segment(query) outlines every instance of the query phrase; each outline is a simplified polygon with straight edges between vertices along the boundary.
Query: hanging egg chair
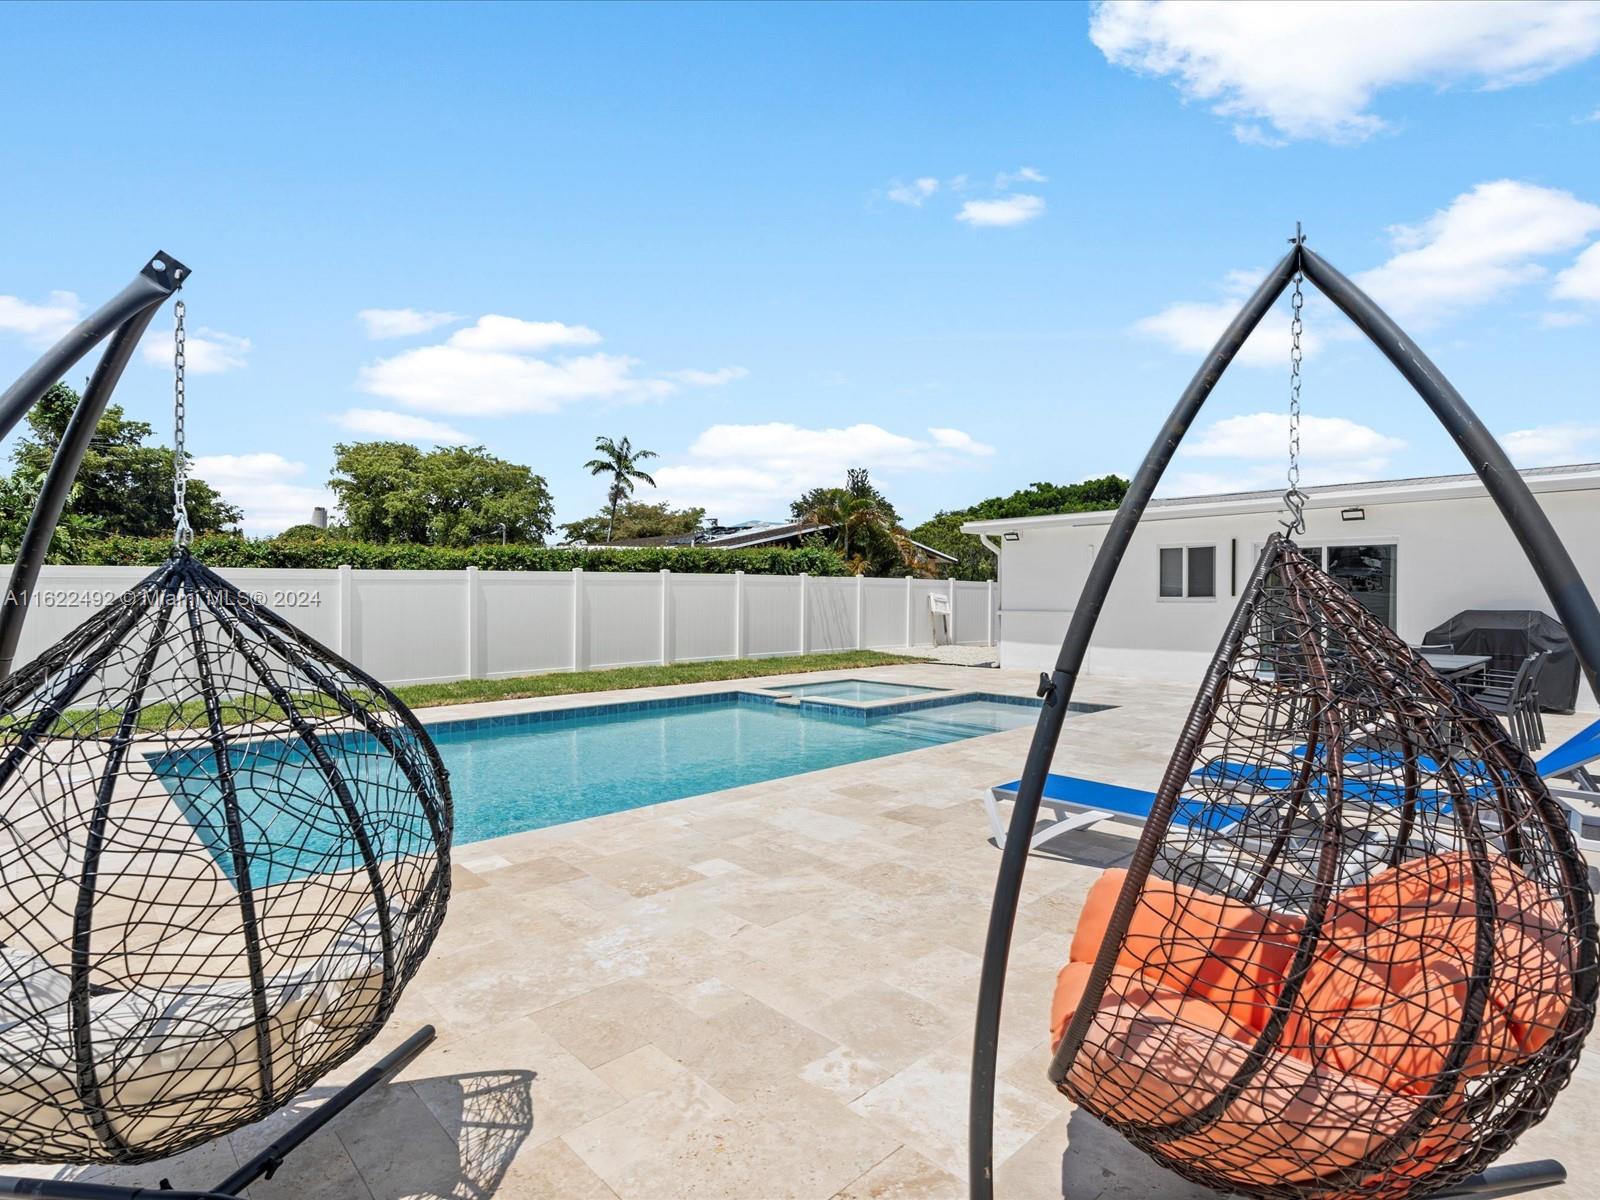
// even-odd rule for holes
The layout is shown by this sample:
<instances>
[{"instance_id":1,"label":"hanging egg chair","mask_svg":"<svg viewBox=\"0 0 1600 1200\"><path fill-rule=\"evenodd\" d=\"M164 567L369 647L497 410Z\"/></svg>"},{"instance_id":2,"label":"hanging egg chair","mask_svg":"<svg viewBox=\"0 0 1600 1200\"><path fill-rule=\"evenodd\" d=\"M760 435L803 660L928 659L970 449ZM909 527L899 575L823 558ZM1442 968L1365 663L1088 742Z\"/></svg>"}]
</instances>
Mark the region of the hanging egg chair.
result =
<instances>
[{"instance_id":1,"label":"hanging egg chair","mask_svg":"<svg viewBox=\"0 0 1600 1200\"><path fill-rule=\"evenodd\" d=\"M1184 724L1128 867L1105 872L1090 890L1053 999L1050 1080L1080 1107L1182 1177L1226 1193L1289 1200L1385 1200L1541 1186L1564 1177L1558 1164L1484 1170L1544 1115L1571 1075L1595 1014L1600 952L1588 867L1535 767L1490 711L1441 677L1361 601L1282 534L1269 537ZM980 992L971 1122L973 1197L990 1198L995 1052L1005 961L1039 796L1093 624L1145 503L1200 404L1256 323L1293 278L1297 348L1302 270L1395 361L1472 458L1550 594L1594 686L1600 659L1600 613L1520 476L1424 355L1368 299L1296 238L1293 249L1245 307L1179 403L1106 536L1053 675L1040 680L1045 703L1004 849ZM1291 467L1288 530L1304 529L1303 504Z\"/></svg>"},{"instance_id":2,"label":"hanging egg chair","mask_svg":"<svg viewBox=\"0 0 1600 1200\"><path fill-rule=\"evenodd\" d=\"M422 725L387 688L204 566L189 551L182 530L182 310L179 306L178 545L169 561L0 684L0 1163L136 1164L199 1146L272 1113L364 1047L383 1028L434 939L447 907L452 811L446 772ZM52 467L69 481L79 462L72 429L93 424L148 314L111 323L117 334ZM48 481L21 554L12 594L27 597L56 517ZM376 1079L369 1071L314 1122L215 1191L229 1195L274 1168L285 1152ZM7 610L0 645L9 662L21 610ZM383 1066L391 1070L433 1036L424 1029ZM52 1194L50 1181L31 1180L28 1194Z\"/></svg>"}]
</instances>

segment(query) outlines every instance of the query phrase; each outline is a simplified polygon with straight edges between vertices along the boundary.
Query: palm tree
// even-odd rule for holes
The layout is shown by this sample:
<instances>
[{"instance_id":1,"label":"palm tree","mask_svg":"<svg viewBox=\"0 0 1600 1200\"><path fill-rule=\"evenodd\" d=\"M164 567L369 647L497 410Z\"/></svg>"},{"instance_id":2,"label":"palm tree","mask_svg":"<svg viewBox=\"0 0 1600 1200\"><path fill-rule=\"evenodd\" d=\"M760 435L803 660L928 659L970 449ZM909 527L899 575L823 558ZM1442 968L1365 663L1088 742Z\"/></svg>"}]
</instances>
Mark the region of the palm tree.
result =
<instances>
[{"instance_id":1,"label":"palm tree","mask_svg":"<svg viewBox=\"0 0 1600 1200\"><path fill-rule=\"evenodd\" d=\"M636 479L655 487L655 480L647 473L637 468L641 460L658 457L654 451L633 449L627 436L617 441L607 437L596 437L595 449L599 456L584 465L596 476L610 474L612 478L607 495L609 510L607 530L607 543L612 540L617 509L622 502L634 493Z\"/></svg>"},{"instance_id":2,"label":"palm tree","mask_svg":"<svg viewBox=\"0 0 1600 1200\"><path fill-rule=\"evenodd\" d=\"M856 573L864 573L868 566L862 551L875 535L893 537L895 529L894 517L881 496L868 480L866 470L852 468L847 474L847 485L842 488L820 488L808 493L797 505L799 519L806 524L830 531L835 546Z\"/></svg>"}]
</instances>

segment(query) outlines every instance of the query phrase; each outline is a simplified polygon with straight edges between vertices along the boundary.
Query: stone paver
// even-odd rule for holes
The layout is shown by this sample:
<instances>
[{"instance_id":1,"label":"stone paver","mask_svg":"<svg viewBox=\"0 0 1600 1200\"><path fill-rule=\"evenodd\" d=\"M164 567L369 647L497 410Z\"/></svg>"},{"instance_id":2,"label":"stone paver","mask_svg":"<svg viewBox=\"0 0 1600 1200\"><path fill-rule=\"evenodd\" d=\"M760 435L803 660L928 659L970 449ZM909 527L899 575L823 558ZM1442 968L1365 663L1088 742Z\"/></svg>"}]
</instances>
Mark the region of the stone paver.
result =
<instances>
[{"instance_id":1,"label":"stone paver","mask_svg":"<svg viewBox=\"0 0 1600 1200\"><path fill-rule=\"evenodd\" d=\"M622 1200L723 1197L733 1200L942 1200L965 1195L967 1092L977 974L998 858L979 801L985 787L1018 775L1030 734L1020 730L459 847L451 910L436 946L381 1038L302 1101L312 1105L425 1021L438 1025L439 1039L410 1067L319 1133L274 1179L251 1188L252 1200L323 1197ZM1048 998L1087 887L1104 867L1127 859L1133 829L1101 826L1030 862L1017 926L1001 1037L996 1129L998 1190L1019 1200L1166 1200L1200 1195L1060 1098L1046 1080ZM1111 782L1153 789L1191 698L1187 688L1089 676L1077 698L1117 707L1068 720L1057 767ZM1524 1139L1513 1158L1562 1157L1577 1181L1600 1177L1600 1145L1585 1132L1587 1111L1600 1096L1600 1065L1588 1058L1547 1121ZM135 1169L84 1176L204 1188L269 1139L287 1118L282 1114L197 1153ZM1031 696L1033 674L922 664L837 674ZM425 720L608 702L606 694L431 710ZM629 698L733 689L724 683L626 693ZM1578 727L1582 718L1550 718L1552 738ZM1551 1197L1587 1195L1580 1183Z\"/></svg>"}]
</instances>

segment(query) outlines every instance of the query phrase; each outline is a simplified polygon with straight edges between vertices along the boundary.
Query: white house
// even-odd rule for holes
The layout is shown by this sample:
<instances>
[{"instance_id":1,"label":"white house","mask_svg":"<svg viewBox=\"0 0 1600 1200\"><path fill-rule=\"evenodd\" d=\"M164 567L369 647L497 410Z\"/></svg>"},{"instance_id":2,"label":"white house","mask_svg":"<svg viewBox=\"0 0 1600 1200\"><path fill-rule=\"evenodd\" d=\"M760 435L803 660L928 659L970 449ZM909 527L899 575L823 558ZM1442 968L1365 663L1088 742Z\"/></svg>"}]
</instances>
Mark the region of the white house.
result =
<instances>
[{"instance_id":1,"label":"white house","mask_svg":"<svg viewBox=\"0 0 1600 1200\"><path fill-rule=\"evenodd\" d=\"M1553 609L1531 568L1475 474L1307 487L1306 533L1297 541L1320 552L1331 573L1359 579L1363 601L1411 642L1463 609ZM1152 500L1130 544L1096 628L1085 672L1198 682L1263 542L1282 517L1281 489ZM1049 670L1112 511L966 522L961 530L979 536L999 557L999 652L1002 667ZM1592 588L1600 592L1600 463L1542 468L1521 472ZM1600 701L1580 687L1579 708L1595 709Z\"/></svg>"}]
</instances>

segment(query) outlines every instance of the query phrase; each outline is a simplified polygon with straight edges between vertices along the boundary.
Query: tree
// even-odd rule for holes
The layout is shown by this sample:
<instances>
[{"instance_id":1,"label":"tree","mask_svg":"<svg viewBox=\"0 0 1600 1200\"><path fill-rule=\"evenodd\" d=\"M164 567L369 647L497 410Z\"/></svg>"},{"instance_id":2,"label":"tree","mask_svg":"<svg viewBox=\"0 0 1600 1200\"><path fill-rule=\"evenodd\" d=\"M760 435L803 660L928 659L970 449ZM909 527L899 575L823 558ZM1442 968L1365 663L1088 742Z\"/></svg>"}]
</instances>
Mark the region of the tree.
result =
<instances>
[{"instance_id":1,"label":"tree","mask_svg":"<svg viewBox=\"0 0 1600 1200\"><path fill-rule=\"evenodd\" d=\"M656 537L696 532L704 522L705 510L701 508L672 509L666 502L654 503L628 500L619 505L615 513L613 537L625 539ZM604 508L597 514L561 526L567 541L599 542L607 540L607 531L613 527L613 519L608 509Z\"/></svg>"},{"instance_id":2,"label":"tree","mask_svg":"<svg viewBox=\"0 0 1600 1200\"><path fill-rule=\"evenodd\" d=\"M51 555L65 554L68 540L97 536L155 537L169 534L173 528L173 454L170 448L143 444L153 431L149 423L127 419L121 406L110 403L102 415L79 470L51 550ZM27 434L18 441L11 456L16 469L0 488L0 538L14 549L26 526L41 484L81 397L72 387L59 383L51 387L27 415ZM190 475L185 493L189 520L196 533L216 532L236 526L242 515L238 508L225 502L213 487Z\"/></svg>"},{"instance_id":3,"label":"tree","mask_svg":"<svg viewBox=\"0 0 1600 1200\"><path fill-rule=\"evenodd\" d=\"M1014 518L1084 511L1102 511L1117 508L1126 492L1129 482L1115 474L1064 485L1036 482L1007 496L989 498L964 509L940 512L910 532L915 539L957 557L958 563L949 569L949 574L957 579L982 580L995 578L995 559L975 537L961 533L959 527L966 521Z\"/></svg>"},{"instance_id":4,"label":"tree","mask_svg":"<svg viewBox=\"0 0 1600 1200\"><path fill-rule=\"evenodd\" d=\"M872 483L865 468L848 469L845 487L812 488L790 505L793 518L817 529L822 540L843 555L853 573L881 575L925 573L928 569L900 525L894 507Z\"/></svg>"},{"instance_id":5,"label":"tree","mask_svg":"<svg viewBox=\"0 0 1600 1200\"><path fill-rule=\"evenodd\" d=\"M552 529L553 508L546 481L528 468L493 456L483 447L441 447L425 453L405 442L365 442L335 445L335 473L330 480L351 538L365 541L462 546L502 539L501 524L507 541L541 542Z\"/></svg>"},{"instance_id":6,"label":"tree","mask_svg":"<svg viewBox=\"0 0 1600 1200\"><path fill-rule=\"evenodd\" d=\"M645 459L658 457L654 451L633 449L628 438L624 437L618 442L608 437L596 437L595 447L598 457L584 464L595 476L610 474L612 478L607 494L609 513L606 541L611 541L615 531L616 515L619 505L634 493L636 479L656 487L655 480L636 465Z\"/></svg>"}]
</instances>

